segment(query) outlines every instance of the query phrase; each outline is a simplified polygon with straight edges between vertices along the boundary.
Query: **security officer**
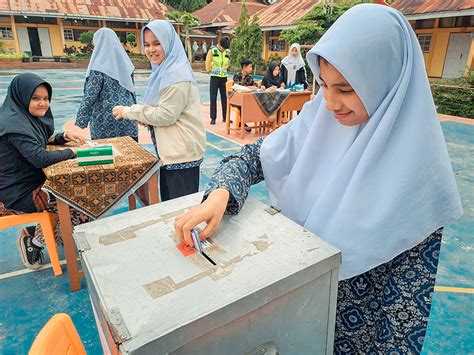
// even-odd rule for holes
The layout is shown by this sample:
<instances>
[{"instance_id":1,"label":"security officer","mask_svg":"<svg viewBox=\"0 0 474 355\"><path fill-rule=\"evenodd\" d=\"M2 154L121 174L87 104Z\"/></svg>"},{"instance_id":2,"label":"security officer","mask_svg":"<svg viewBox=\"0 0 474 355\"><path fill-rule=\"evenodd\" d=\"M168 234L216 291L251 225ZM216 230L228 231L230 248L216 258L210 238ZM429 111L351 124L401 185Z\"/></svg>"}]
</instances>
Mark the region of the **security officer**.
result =
<instances>
[{"instance_id":1,"label":"security officer","mask_svg":"<svg viewBox=\"0 0 474 355\"><path fill-rule=\"evenodd\" d=\"M227 73L230 63L230 40L227 36L220 39L218 46L212 46L209 51L206 58L206 69L210 74L210 108L211 124L216 124L217 108L217 97L218 89L220 92L221 101L222 107L223 120L225 123L226 117L226 107L227 103L226 92Z\"/></svg>"}]
</instances>

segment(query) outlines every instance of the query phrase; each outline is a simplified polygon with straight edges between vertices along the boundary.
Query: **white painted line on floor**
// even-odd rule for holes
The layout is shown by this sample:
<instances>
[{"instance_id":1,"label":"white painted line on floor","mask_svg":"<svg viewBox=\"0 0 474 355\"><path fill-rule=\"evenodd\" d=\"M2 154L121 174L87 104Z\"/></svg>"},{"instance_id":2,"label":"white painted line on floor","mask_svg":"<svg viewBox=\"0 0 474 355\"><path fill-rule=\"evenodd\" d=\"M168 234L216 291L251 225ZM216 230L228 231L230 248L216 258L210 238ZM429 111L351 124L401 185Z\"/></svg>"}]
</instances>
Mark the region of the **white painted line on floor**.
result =
<instances>
[{"instance_id":1,"label":"white painted line on floor","mask_svg":"<svg viewBox=\"0 0 474 355\"><path fill-rule=\"evenodd\" d=\"M44 270L50 268L52 268L52 264L50 263L46 264L39 270L34 270L26 268L24 269L18 270L0 275L0 280L7 279L13 277L22 275L27 274L33 272ZM60 265L64 265L66 264L66 260L61 260L60 263Z\"/></svg>"},{"instance_id":2,"label":"white painted line on floor","mask_svg":"<svg viewBox=\"0 0 474 355\"><path fill-rule=\"evenodd\" d=\"M242 148L240 147L223 148L218 147L218 146L213 144L209 142L206 142L206 146L207 145L219 151L232 151L239 150Z\"/></svg>"},{"instance_id":3,"label":"white painted line on floor","mask_svg":"<svg viewBox=\"0 0 474 355\"><path fill-rule=\"evenodd\" d=\"M241 147L244 145L240 143L232 140L229 138L221 135L212 131L208 130L206 131L212 134L235 144ZM209 144L209 142L206 143Z\"/></svg>"}]
</instances>

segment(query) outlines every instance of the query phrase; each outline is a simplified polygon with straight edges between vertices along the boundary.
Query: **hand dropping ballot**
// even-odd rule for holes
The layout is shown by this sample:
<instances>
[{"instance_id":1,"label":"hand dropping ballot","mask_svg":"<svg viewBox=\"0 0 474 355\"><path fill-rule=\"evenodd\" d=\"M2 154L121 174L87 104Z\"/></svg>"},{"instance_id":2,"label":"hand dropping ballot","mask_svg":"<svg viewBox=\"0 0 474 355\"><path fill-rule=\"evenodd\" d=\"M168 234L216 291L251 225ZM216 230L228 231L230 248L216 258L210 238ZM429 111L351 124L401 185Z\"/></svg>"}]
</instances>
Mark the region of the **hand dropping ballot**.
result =
<instances>
[{"instance_id":1,"label":"hand dropping ballot","mask_svg":"<svg viewBox=\"0 0 474 355\"><path fill-rule=\"evenodd\" d=\"M81 146L77 151L77 157L78 165L81 166L94 165L111 164L115 162L115 157L113 147L112 145L106 145L91 141L87 141L85 145Z\"/></svg>"}]
</instances>

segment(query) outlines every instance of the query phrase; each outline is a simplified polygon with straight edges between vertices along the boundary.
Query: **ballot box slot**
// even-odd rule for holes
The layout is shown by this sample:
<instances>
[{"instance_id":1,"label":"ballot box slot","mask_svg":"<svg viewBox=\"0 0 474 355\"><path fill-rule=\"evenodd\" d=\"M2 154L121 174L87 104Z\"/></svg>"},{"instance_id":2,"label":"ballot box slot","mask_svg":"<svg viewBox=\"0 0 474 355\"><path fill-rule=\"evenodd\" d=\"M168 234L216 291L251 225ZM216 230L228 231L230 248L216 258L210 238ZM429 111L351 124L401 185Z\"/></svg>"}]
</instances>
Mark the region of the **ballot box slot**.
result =
<instances>
[{"instance_id":1,"label":"ballot box slot","mask_svg":"<svg viewBox=\"0 0 474 355\"><path fill-rule=\"evenodd\" d=\"M214 266L216 266L217 265L215 261L214 261L203 251L201 254L206 260Z\"/></svg>"}]
</instances>

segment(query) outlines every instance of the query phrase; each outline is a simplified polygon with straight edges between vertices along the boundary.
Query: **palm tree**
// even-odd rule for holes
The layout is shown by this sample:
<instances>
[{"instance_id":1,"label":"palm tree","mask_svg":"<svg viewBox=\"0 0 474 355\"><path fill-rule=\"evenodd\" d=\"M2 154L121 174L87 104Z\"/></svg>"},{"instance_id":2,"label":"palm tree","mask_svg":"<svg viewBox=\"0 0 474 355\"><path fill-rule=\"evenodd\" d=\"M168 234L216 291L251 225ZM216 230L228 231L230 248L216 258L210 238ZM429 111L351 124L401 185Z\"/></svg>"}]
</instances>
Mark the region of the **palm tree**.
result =
<instances>
[{"instance_id":1,"label":"palm tree","mask_svg":"<svg viewBox=\"0 0 474 355\"><path fill-rule=\"evenodd\" d=\"M166 17L170 20L182 24L185 30L185 40L188 58L191 63L192 61L192 50L190 38L190 28L200 25L200 20L188 12L181 13L179 12L171 12L166 14Z\"/></svg>"}]
</instances>

